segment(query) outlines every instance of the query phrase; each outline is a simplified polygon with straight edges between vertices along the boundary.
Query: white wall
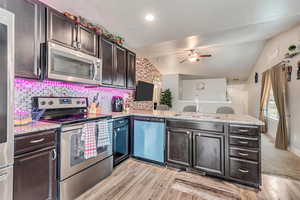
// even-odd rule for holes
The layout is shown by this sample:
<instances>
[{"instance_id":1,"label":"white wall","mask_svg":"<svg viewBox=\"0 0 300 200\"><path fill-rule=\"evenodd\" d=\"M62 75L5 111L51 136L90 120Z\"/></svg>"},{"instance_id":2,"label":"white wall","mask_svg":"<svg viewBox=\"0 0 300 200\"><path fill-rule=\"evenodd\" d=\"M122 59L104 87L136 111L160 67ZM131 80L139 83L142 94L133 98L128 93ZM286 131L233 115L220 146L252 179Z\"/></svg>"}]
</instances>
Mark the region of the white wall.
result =
<instances>
[{"instance_id":1,"label":"white wall","mask_svg":"<svg viewBox=\"0 0 300 200\"><path fill-rule=\"evenodd\" d=\"M183 80L179 80L180 88L180 99L183 100L194 100L198 99L200 101L226 101L227 99L226 95L227 87L227 82L225 78L220 78L222 79L205 79Z\"/></svg>"},{"instance_id":2,"label":"white wall","mask_svg":"<svg viewBox=\"0 0 300 200\"><path fill-rule=\"evenodd\" d=\"M229 83L227 87L228 96L230 100L229 102L223 101L202 101L200 104L200 111L206 113L215 113L218 107L225 106L229 106L233 108L237 114L248 114L248 92L245 88L245 84L244 83L240 83L236 84ZM193 101L184 101L180 100L179 95L179 79L180 79L178 74L173 74L175 75L163 75L163 88L166 89L170 89L172 93L173 97L173 106L172 110L179 112L183 111L183 108L188 105L195 105L197 104Z\"/></svg>"},{"instance_id":3,"label":"white wall","mask_svg":"<svg viewBox=\"0 0 300 200\"><path fill-rule=\"evenodd\" d=\"M258 118L261 84L261 73L275 65L281 61L287 51L288 47L292 44L300 44L300 25L288 31L276 36L272 38L267 42L265 47L252 71L251 75L248 81L249 101L249 114ZM300 152L300 122L299 124L300 116L300 80L296 80L297 69L296 64L300 59L300 56L295 56L291 61L293 66L292 81L288 83L288 100L287 104L289 109L290 117L289 124L290 122L290 148L295 152ZM260 76L260 81L256 85L254 82L254 76L255 72L258 72ZM276 127L276 122L269 122L274 124L270 124L271 127ZM274 136L275 136L275 133L269 133Z\"/></svg>"}]
</instances>

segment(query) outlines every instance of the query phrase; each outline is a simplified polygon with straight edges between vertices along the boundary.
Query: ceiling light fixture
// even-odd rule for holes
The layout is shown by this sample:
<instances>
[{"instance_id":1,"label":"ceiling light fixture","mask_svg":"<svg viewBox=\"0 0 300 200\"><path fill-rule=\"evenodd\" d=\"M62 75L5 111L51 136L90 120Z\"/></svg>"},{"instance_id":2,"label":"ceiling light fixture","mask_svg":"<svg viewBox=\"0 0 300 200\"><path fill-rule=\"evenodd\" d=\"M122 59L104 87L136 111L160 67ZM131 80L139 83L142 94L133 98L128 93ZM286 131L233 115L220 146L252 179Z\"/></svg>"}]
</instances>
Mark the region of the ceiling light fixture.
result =
<instances>
[{"instance_id":1,"label":"ceiling light fixture","mask_svg":"<svg viewBox=\"0 0 300 200\"><path fill-rule=\"evenodd\" d=\"M189 61L192 62L197 62L198 60L198 54L196 52L192 52L189 56Z\"/></svg>"},{"instance_id":2,"label":"ceiling light fixture","mask_svg":"<svg viewBox=\"0 0 300 200\"><path fill-rule=\"evenodd\" d=\"M145 16L145 20L150 22L154 21L155 18L153 14L148 14Z\"/></svg>"},{"instance_id":3,"label":"ceiling light fixture","mask_svg":"<svg viewBox=\"0 0 300 200\"><path fill-rule=\"evenodd\" d=\"M189 61L193 63L198 61L198 58L196 57L191 57L190 56Z\"/></svg>"}]
</instances>

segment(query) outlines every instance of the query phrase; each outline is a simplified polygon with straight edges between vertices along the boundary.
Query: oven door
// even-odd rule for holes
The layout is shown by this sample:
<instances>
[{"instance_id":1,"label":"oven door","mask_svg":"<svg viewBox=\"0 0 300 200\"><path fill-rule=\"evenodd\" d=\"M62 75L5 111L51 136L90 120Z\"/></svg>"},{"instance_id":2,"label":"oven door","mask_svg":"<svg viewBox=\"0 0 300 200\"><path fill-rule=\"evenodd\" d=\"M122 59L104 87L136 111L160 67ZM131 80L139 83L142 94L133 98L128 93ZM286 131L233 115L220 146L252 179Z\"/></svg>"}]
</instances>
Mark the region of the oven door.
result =
<instances>
[{"instance_id":1,"label":"oven door","mask_svg":"<svg viewBox=\"0 0 300 200\"><path fill-rule=\"evenodd\" d=\"M63 126L61 134L60 153L60 181L62 181L82 170L112 155L112 130L109 136L109 142L105 141L105 145L103 146L97 147L97 156L89 159L84 159L84 143L81 139L82 131L85 124L74 124L76 125ZM98 138L96 133L96 142Z\"/></svg>"},{"instance_id":2,"label":"oven door","mask_svg":"<svg viewBox=\"0 0 300 200\"><path fill-rule=\"evenodd\" d=\"M82 53L78 51L67 48L50 42L48 42L47 47L48 54L47 57L47 77L50 79L61 80L66 81L83 83L90 84L101 84L102 76L102 64L101 60L95 57Z\"/></svg>"}]
</instances>

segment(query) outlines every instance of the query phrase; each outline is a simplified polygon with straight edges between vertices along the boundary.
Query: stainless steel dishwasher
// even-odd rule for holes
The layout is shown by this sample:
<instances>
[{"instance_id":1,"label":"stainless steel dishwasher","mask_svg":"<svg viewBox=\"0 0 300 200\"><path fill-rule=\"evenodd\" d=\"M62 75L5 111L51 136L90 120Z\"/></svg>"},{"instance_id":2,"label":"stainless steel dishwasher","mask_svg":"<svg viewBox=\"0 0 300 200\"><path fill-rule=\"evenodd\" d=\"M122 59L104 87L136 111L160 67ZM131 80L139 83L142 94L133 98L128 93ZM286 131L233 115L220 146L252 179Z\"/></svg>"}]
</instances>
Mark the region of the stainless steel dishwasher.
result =
<instances>
[{"instance_id":1,"label":"stainless steel dishwasher","mask_svg":"<svg viewBox=\"0 0 300 200\"><path fill-rule=\"evenodd\" d=\"M143 159L157 163L161 164L165 163L165 132L166 128L165 123L165 119L160 118L144 117L134 117L134 125L133 148L133 156L137 158Z\"/></svg>"}]
</instances>

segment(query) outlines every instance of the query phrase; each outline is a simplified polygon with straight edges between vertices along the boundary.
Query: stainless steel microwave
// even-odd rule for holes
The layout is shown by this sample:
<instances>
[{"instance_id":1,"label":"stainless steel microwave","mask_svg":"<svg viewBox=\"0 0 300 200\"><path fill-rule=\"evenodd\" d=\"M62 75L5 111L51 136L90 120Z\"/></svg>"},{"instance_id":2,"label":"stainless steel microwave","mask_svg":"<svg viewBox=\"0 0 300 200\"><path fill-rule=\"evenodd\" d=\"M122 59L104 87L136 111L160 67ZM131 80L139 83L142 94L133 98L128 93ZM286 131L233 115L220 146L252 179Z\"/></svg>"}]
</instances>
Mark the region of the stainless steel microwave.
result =
<instances>
[{"instance_id":1,"label":"stainless steel microwave","mask_svg":"<svg viewBox=\"0 0 300 200\"><path fill-rule=\"evenodd\" d=\"M102 60L96 57L91 56L75 50L50 42L47 42L47 65L46 76L45 78L65 81L100 85L102 80Z\"/></svg>"}]
</instances>

